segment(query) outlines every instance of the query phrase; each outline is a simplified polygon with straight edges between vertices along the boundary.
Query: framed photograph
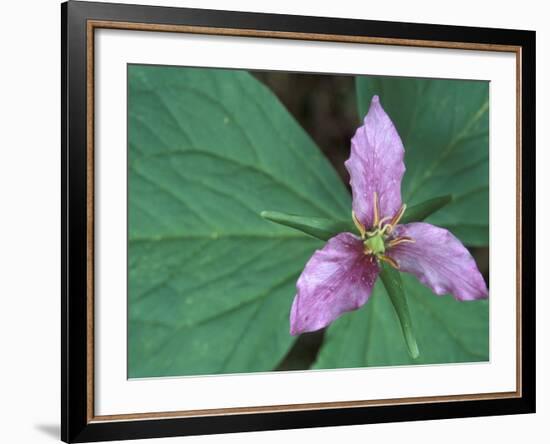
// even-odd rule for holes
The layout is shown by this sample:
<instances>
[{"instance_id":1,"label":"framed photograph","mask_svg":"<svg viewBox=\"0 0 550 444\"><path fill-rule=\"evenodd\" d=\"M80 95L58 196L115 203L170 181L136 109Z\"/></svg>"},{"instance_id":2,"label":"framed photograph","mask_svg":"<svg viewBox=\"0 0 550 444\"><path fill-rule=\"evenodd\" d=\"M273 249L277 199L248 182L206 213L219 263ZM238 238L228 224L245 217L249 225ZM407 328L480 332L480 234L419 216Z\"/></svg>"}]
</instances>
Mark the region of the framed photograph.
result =
<instances>
[{"instance_id":1,"label":"framed photograph","mask_svg":"<svg viewBox=\"0 0 550 444\"><path fill-rule=\"evenodd\" d=\"M535 32L525 31L69 1L62 5L62 440L81 442L535 412Z\"/></svg>"}]
</instances>

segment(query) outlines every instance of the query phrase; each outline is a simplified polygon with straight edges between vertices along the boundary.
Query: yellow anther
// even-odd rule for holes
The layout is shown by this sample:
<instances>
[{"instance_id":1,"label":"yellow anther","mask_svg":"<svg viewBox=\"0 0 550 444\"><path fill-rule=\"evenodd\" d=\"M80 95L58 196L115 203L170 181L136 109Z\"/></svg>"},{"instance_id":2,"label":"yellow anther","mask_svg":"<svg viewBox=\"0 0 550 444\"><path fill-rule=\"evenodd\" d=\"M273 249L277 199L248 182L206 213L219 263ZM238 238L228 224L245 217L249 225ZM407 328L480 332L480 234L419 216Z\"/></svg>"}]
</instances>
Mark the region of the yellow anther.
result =
<instances>
[{"instance_id":1,"label":"yellow anther","mask_svg":"<svg viewBox=\"0 0 550 444\"><path fill-rule=\"evenodd\" d=\"M373 227L375 227L379 226L380 221L379 220L379 215L378 200L378 196L376 192L374 192L373 201L374 199L373 208Z\"/></svg>"},{"instance_id":2,"label":"yellow anther","mask_svg":"<svg viewBox=\"0 0 550 444\"><path fill-rule=\"evenodd\" d=\"M403 204L399 210L395 215L389 224L392 228L396 226L399 222L404 214L406 210L406 204Z\"/></svg>"},{"instance_id":3,"label":"yellow anther","mask_svg":"<svg viewBox=\"0 0 550 444\"><path fill-rule=\"evenodd\" d=\"M416 241L415 240L409 237L402 236L404 237L398 237L393 239L388 242L388 247L393 247L400 244L405 243L413 243Z\"/></svg>"},{"instance_id":4,"label":"yellow anther","mask_svg":"<svg viewBox=\"0 0 550 444\"><path fill-rule=\"evenodd\" d=\"M387 216L383 218L379 221L378 227L379 225L379 228L381 228L383 223L392 218L390 217L392 216Z\"/></svg>"},{"instance_id":5,"label":"yellow anther","mask_svg":"<svg viewBox=\"0 0 550 444\"><path fill-rule=\"evenodd\" d=\"M366 229L364 225L359 221L355 214L353 210L352 211L352 218L354 223L360 234L362 239L366 238L365 237Z\"/></svg>"},{"instance_id":6,"label":"yellow anther","mask_svg":"<svg viewBox=\"0 0 550 444\"><path fill-rule=\"evenodd\" d=\"M396 269L399 270L400 268L399 264L393 259L391 257L384 255L377 255L378 259L383 261L389 264Z\"/></svg>"}]
</instances>

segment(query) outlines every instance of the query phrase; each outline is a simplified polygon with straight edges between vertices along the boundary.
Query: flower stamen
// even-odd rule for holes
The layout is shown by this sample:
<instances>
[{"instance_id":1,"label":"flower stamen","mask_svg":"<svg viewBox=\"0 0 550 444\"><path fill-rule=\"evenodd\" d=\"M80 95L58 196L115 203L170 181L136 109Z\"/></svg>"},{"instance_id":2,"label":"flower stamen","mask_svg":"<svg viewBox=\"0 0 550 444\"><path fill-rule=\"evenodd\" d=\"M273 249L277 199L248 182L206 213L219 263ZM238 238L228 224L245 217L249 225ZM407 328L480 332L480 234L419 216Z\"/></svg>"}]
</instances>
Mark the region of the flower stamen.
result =
<instances>
[{"instance_id":1,"label":"flower stamen","mask_svg":"<svg viewBox=\"0 0 550 444\"><path fill-rule=\"evenodd\" d=\"M359 221L356 215L352 209L352 218L354 223L360 234L362 239L364 239L365 238L366 230L365 226Z\"/></svg>"},{"instance_id":2,"label":"flower stamen","mask_svg":"<svg viewBox=\"0 0 550 444\"><path fill-rule=\"evenodd\" d=\"M389 216L388 216L383 218L379 221L378 228L381 229L383 229L382 224L388 220L392 218Z\"/></svg>"},{"instance_id":3,"label":"flower stamen","mask_svg":"<svg viewBox=\"0 0 550 444\"><path fill-rule=\"evenodd\" d=\"M386 255L387 249L403 243L412 243L416 241L410 237L404 236L396 237L392 239L388 238L405 213L406 207L405 203L401 206L394 216L386 216L380 219L380 212L377 192L373 192L373 218L371 230L367 231L365 226L360 222L352 210L352 217L355 225L360 232L363 243L363 250L364 254L370 256L371 259L386 262L396 269L400 269L398 262L392 258Z\"/></svg>"},{"instance_id":4,"label":"flower stamen","mask_svg":"<svg viewBox=\"0 0 550 444\"><path fill-rule=\"evenodd\" d=\"M375 226L375 227L379 226L379 214L378 201L378 197L377 192L374 192L373 201L374 199L373 210L373 226Z\"/></svg>"},{"instance_id":5,"label":"flower stamen","mask_svg":"<svg viewBox=\"0 0 550 444\"><path fill-rule=\"evenodd\" d=\"M395 260L388 256L384 255L377 255L378 259L387 263L396 269L399 270L400 268L399 264Z\"/></svg>"},{"instance_id":6,"label":"flower stamen","mask_svg":"<svg viewBox=\"0 0 550 444\"><path fill-rule=\"evenodd\" d=\"M393 239L389 241L387 245L388 247L392 247L405 243L415 243L415 240L409 237L403 236L402 237L398 237Z\"/></svg>"},{"instance_id":7,"label":"flower stamen","mask_svg":"<svg viewBox=\"0 0 550 444\"><path fill-rule=\"evenodd\" d=\"M395 215L389 224L392 228L396 226L399 222L403 216L406 210L406 204L403 204L399 210Z\"/></svg>"}]
</instances>

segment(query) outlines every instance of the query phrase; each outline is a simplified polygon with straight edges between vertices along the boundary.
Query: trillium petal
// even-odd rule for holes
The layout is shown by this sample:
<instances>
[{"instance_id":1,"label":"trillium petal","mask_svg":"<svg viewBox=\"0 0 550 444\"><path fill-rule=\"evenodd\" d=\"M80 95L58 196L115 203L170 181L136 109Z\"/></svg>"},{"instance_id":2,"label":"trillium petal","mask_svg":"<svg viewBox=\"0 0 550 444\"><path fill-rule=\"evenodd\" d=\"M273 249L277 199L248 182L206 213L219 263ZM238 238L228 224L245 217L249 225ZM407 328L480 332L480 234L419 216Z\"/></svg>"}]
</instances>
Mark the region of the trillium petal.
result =
<instances>
[{"instance_id":1,"label":"trillium petal","mask_svg":"<svg viewBox=\"0 0 550 444\"><path fill-rule=\"evenodd\" d=\"M458 300L474 300L488 297L488 290L485 282L472 256L460 241L447 230L425 223L412 223L397 226L394 231L394 237L406 236L413 239L415 243L401 243L391 248L387 254L399 264L401 271L413 274L425 285L438 295L451 294Z\"/></svg>"},{"instance_id":2,"label":"trillium petal","mask_svg":"<svg viewBox=\"0 0 550 444\"><path fill-rule=\"evenodd\" d=\"M322 249L316 251L306 265L297 282L297 292L292 306L290 318L290 331L292 335L318 330L328 325L344 312L355 310L365 304L370 295L379 270L376 261L364 254L361 239L350 233L342 233L330 239Z\"/></svg>"},{"instance_id":3,"label":"trillium petal","mask_svg":"<svg viewBox=\"0 0 550 444\"><path fill-rule=\"evenodd\" d=\"M370 108L364 120L364 125L358 128L351 142L351 154L345 165L350 175L350 181L353 197L353 209L358 219L368 228L372 227L374 216L374 192L378 194L380 217L393 217L401 206L401 181L406 168L403 161L404 153L404 147L397 131L390 118L381 106L378 96L374 96L371 102Z\"/></svg>"}]
</instances>

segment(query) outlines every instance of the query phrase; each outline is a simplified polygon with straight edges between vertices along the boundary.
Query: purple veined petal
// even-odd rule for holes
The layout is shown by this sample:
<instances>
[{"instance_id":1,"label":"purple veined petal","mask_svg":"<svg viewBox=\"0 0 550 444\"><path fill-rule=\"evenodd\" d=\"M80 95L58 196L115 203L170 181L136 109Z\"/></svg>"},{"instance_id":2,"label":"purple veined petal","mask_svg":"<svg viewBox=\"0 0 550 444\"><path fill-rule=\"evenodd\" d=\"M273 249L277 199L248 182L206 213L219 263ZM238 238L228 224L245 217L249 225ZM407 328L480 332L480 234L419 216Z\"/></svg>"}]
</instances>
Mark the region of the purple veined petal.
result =
<instances>
[{"instance_id":1,"label":"purple veined petal","mask_svg":"<svg viewBox=\"0 0 550 444\"><path fill-rule=\"evenodd\" d=\"M292 307L290 317L290 331L292 335L318 330L328 325L343 313L357 309L366 303L370 295L379 270L375 260L364 254L361 239L350 233L340 233L328 241L322 249L316 251L309 260L297 282L297 292Z\"/></svg>"},{"instance_id":2,"label":"purple veined petal","mask_svg":"<svg viewBox=\"0 0 550 444\"><path fill-rule=\"evenodd\" d=\"M425 285L438 295L451 294L460 301L488 298L488 290L485 282L472 256L460 241L447 230L427 223L418 222L397 226L394 231L394 237L406 236L413 239L415 243L402 243L391 248L387 253L392 258L398 262L401 271L413 274Z\"/></svg>"},{"instance_id":3,"label":"purple veined petal","mask_svg":"<svg viewBox=\"0 0 550 444\"><path fill-rule=\"evenodd\" d=\"M379 200L379 217L393 217L402 205L401 196L401 181L406 168L403 161L404 153L404 147L397 131L390 118L381 106L378 96L374 96L367 114L364 120L364 125L358 128L351 142L351 154L345 165L350 175L350 182L353 198L353 209L357 217L367 228L371 228L373 224L374 193L376 192Z\"/></svg>"}]
</instances>

